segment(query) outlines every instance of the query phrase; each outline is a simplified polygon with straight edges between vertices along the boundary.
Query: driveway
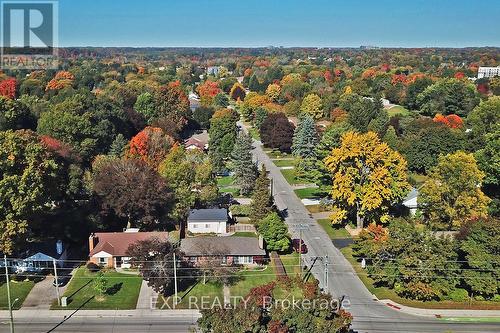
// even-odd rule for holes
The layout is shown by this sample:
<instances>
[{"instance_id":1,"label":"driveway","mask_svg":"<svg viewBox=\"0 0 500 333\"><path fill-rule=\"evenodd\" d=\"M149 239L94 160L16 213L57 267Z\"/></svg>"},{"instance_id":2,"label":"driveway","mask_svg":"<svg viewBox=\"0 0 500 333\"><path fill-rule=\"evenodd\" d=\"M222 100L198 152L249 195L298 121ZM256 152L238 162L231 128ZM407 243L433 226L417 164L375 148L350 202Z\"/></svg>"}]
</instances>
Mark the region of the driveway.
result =
<instances>
[{"instance_id":1,"label":"driveway","mask_svg":"<svg viewBox=\"0 0 500 333\"><path fill-rule=\"evenodd\" d=\"M141 310L154 308L155 304L152 303L157 299L158 295L152 288L148 286L146 281L144 279L142 282L140 291L136 307L136 309L141 309Z\"/></svg>"},{"instance_id":2,"label":"driveway","mask_svg":"<svg viewBox=\"0 0 500 333\"><path fill-rule=\"evenodd\" d=\"M56 290L53 284L54 277L51 274L44 279L34 285L34 286L23 303L22 309L49 309L57 297L56 294ZM68 284L68 282L65 286L59 287L60 295L62 296Z\"/></svg>"}]
</instances>

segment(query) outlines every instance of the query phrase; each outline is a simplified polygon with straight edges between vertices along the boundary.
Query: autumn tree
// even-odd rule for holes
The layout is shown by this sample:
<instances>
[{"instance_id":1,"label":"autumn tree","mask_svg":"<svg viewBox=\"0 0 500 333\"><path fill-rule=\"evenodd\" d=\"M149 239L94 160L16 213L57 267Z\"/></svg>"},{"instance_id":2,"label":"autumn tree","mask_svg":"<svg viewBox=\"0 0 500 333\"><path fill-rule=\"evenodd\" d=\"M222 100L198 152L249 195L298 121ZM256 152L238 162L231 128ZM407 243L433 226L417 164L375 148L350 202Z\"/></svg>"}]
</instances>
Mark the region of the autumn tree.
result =
<instances>
[{"instance_id":1,"label":"autumn tree","mask_svg":"<svg viewBox=\"0 0 500 333\"><path fill-rule=\"evenodd\" d=\"M310 94L303 98L303 100L300 109L302 113L307 114L311 116L315 119L319 119L323 117L323 107L321 98L316 94Z\"/></svg>"},{"instance_id":2,"label":"autumn tree","mask_svg":"<svg viewBox=\"0 0 500 333\"><path fill-rule=\"evenodd\" d=\"M92 186L93 191L98 198L104 211L113 213L117 216L127 221L128 225L149 229L157 228L160 222L165 223L165 215L170 212L173 202L173 196L171 191L166 182L155 171L142 161L137 159L121 159L101 157L95 160L93 164Z\"/></svg>"},{"instance_id":3,"label":"autumn tree","mask_svg":"<svg viewBox=\"0 0 500 333\"><path fill-rule=\"evenodd\" d=\"M280 88L279 84L273 83L268 86L266 90L266 94L271 101L273 102L277 102L279 98L281 91L281 86Z\"/></svg>"},{"instance_id":4,"label":"autumn tree","mask_svg":"<svg viewBox=\"0 0 500 333\"><path fill-rule=\"evenodd\" d=\"M0 251L7 254L11 254L13 250L13 244L28 231L34 216L48 207L53 201L57 192L59 182L57 175L60 167L55 159L41 143L37 135L33 132L24 130L16 131L0 131Z\"/></svg>"},{"instance_id":5,"label":"autumn tree","mask_svg":"<svg viewBox=\"0 0 500 333\"><path fill-rule=\"evenodd\" d=\"M460 151L454 153L439 157L438 164L430 171L428 180L424 184L420 190L419 203L424 214L430 225L435 228L444 229L458 229L465 220L475 217L482 217L486 215L487 210L487 206L490 200L482 191L480 187L484 178L484 173L479 170L477 163L473 155Z\"/></svg>"},{"instance_id":6,"label":"autumn tree","mask_svg":"<svg viewBox=\"0 0 500 333\"><path fill-rule=\"evenodd\" d=\"M131 158L138 158L153 168L157 168L159 164L167 155L175 142L172 137L164 133L162 129L154 127L147 127L130 140L127 156Z\"/></svg>"},{"instance_id":7,"label":"autumn tree","mask_svg":"<svg viewBox=\"0 0 500 333\"><path fill-rule=\"evenodd\" d=\"M249 195L253 189L257 175L257 169L252 159L252 139L248 134L241 132L238 136L235 143L234 148L231 154L231 158L233 173L234 171L235 184L239 186L241 195Z\"/></svg>"},{"instance_id":8,"label":"autumn tree","mask_svg":"<svg viewBox=\"0 0 500 333\"><path fill-rule=\"evenodd\" d=\"M290 152L292 144L293 138L293 134L295 129L294 125L290 122L284 113L279 112L279 113L270 113L262 123L260 129L260 136L263 144L267 147L278 149L283 152Z\"/></svg>"},{"instance_id":9,"label":"autumn tree","mask_svg":"<svg viewBox=\"0 0 500 333\"><path fill-rule=\"evenodd\" d=\"M208 80L198 86L197 89L198 94L200 95L201 103L204 106L212 106L214 102L215 97L220 93L223 91L219 88L218 82Z\"/></svg>"},{"instance_id":10,"label":"autumn tree","mask_svg":"<svg viewBox=\"0 0 500 333\"><path fill-rule=\"evenodd\" d=\"M244 87L239 83L234 83L230 91L230 95L233 100L238 101L238 100L242 101L245 99L246 93Z\"/></svg>"},{"instance_id":11,"label":"autumn tree","mask_svg":"<svg viewBox=\"0 0 500 333\"><path fill-rule=\"evenodd\" d=\"M251 206L250 219L255 223L257 223L271 212L273 202L272 201L272 197L270 191L270 181L267 175L267 171L264 165L263 165L258 177L255 182L254 191L252 195L252 201Z\"/></svg>"},{"instance_id":12,"label":"autumn tree","mask_svg":"<svg viewBox=\"0 0 500 333\"><path fill-rule=\"evenodd\" d=\"M14 99L16 96L16 90L17 82L15 78L8 78L1 81L0 82L0 96L10 99Z\"/></svg>"},{"instance_id":13,"label":"autumn tree","mask_svg":"<svg viewBox=\"0 0 500 333\"><path fill-rule=\"evenodd\" d=\"M290 237L288 232L288 228L286 224L276 212L273 212L260 220L257 227L258 231L262 236L266 242L266 246L269 251L278 251L282 252L288 250L290 247Z\"/></svg>"},{"instance_id":14,"label":"autumn tree","mask_svg":"<svg viewBox=\"0 0 500 333\"><path fill-rule=\"evenodd\" d=\"M191 116L190 104L187 96L180 85L180 84L174 82L160 88L154 95L156 114L151 119L151 125L162 128L165 132L174 137L176 137L186 126Z\"/></svg>"},{"instance_id":15,"label":"autumn tree","mask_svg":"<svg viewBox=\"0 0 500 333\"><path fill-rule=\"evenodd\" d=\"M334 207L334 212L331 217L333 223L340 223L348 217L349 211L355 211L358 228L363 228L365 218L374 221L387 221L387 209L393 204L403 199L410 188L407 178L406 162L402 156L390 148L387 144L380 141L376 133L370 132L363 134L348 132L342 136L340 147L333 149L330 155L325 160L326 167L331 172L333 181L331 194L336 203Z\"/></svg>"}]
</instances>

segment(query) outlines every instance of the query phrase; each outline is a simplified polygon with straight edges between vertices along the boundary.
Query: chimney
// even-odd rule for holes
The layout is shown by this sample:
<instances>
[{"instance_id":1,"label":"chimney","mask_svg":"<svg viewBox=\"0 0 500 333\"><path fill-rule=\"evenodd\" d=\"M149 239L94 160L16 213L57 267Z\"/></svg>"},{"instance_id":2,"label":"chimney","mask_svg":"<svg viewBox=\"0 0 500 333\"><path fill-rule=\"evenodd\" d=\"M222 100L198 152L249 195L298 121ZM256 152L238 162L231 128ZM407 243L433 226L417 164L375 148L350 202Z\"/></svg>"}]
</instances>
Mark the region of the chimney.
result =
<instances>
[{"instance_id":1,"label":"chimney","mask_svg":"<svg viewBox=\"0 0 500 333\"><path fill-rule=\"evenodd\" d=\"M264 240L262 235L259 235L258 241L259 247L260 249L264 249Z\"/></svg>"},{"instance_id":2,"label":"chimney","mask_svg":"<svg viewBox=\"0 0 500 333\"><path fill-rule=\"evenodd\" d=\"M98 242L98 237L96 237L95 233L92 233L89 237L89 254L92 251L97 244Z\"/></svg>"}]
</instances>

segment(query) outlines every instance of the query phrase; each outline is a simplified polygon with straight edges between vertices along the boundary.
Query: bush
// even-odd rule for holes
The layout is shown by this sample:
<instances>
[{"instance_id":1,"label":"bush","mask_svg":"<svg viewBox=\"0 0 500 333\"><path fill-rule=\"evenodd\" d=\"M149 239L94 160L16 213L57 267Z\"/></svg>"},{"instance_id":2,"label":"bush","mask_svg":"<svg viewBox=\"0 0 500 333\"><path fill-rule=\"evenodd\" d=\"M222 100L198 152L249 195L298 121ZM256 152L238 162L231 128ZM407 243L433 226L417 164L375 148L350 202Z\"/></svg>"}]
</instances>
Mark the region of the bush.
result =
<instances>
[{"instance_id":1,"label":"bush","mask_svg":"<svg viewBox=\"0 0 500 333\"><path fill-rule=\"evenodd\" d=\"M500 302L500 294L496 294L492 299L492 301L496 302Z\"/></svg>"},{"instance_id":2,"label":"bush","mask_svg":"<svg viewBox=\"0 0 500 333\"><path fill-rule=\"evenodd\" d=\"M87 263L86 267L90 272L95 273L100 271L101 269L102 268L98 265L92 262L88 262L90 263Z\"/></svg>"},{"instance_id":3,"label":"bush","mask_svg":"<svg viewBox=\"0 0 500 333\"><path fill-rule=\"evenodd\" d=\"M449 299L456 302L464 302L468 300L469 298L469 296L467 290L459 288L457 288L450 292L447 297Z\"/></svg>"}]
</instances>

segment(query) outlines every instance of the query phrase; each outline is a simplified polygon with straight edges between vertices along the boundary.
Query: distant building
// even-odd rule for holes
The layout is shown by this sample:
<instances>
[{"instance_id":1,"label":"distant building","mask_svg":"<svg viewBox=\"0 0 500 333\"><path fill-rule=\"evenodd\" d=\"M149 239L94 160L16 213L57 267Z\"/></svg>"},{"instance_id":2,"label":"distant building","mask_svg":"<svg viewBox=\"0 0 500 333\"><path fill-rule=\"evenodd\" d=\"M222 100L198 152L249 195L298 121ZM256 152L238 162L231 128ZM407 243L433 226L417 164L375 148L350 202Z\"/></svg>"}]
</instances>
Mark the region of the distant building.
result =
<instances>
[{"instance_id":1,"label":"distant building","mask_svg":"<svg viewBox=\"0 0 500 333\"><path fill-rule=\"evenodd\" d=\"M191 210L189 216L187 220L187 228L188 232L195 234L203 233L226 234L227 232L228 213L226 209L214 208L216 209L197 209Z\"/></svg>"},{"instance_id":2,"label":"distant building","mask_svg":"<svg viewBox=\"0 0 500 333\"><path fill-rule=\"evenodd\" d=\"M44 242L29 243L23 252L18 255L18 259L13 259L11 264L17 273L39 273L45 271L49 271L53 269L54 261L55 260L58 267L63 267L64 263L68 256L68 252L66 247L61 240L48 240Z\"/></svg>"},{"instance_id":3,"label":"distant building","mask_svg":"<svg viewBox=\"0 0 500 333\"><path fill-rule=\"evenodd\" d=\"M478 71L478 75L477 78L491 78L496 76L500 76L500 66L496 67L479 67Z\"/></svg>"},{"instance_id":4,"label":"distant building","mask_svg":"<svg viewBox=\"0 0 500 333\"><path fill-rule=\"evenodd\" d=\"M197 149L203 151L209 150L208 149L208 143L209 139L208 132L205 130L200 133L195 134L191 136L191 137L184 141L184 145L186 149L191 150Z\"/></svg>"},{"instance_id":5,"label":"distant building","mask_svg":"<svg viewBox=\"0 0 500 333\"><path fill-rule=\"evenodd\" d=\"M130 258L126 254L129 246L139 241L143 241L153 238L157 238L163 241L167 241L169 236L169 232L139 232L138 229L129 229L124 232L101 232L91 234L89 238L89 260L98 265L111 268L130 268L131 266L129 262Z\"/></svg>"},{"instance_id":6,"label":"distant building","mask_svg":"<svg viewBox=\"0 0 500 333\"><path fill-rule=\"evenodd\" d=\"M207 75L209 75L218 76L220 69L220 67L218 66L209 66L207 69Z\"/></svg>"}]
</instances>

